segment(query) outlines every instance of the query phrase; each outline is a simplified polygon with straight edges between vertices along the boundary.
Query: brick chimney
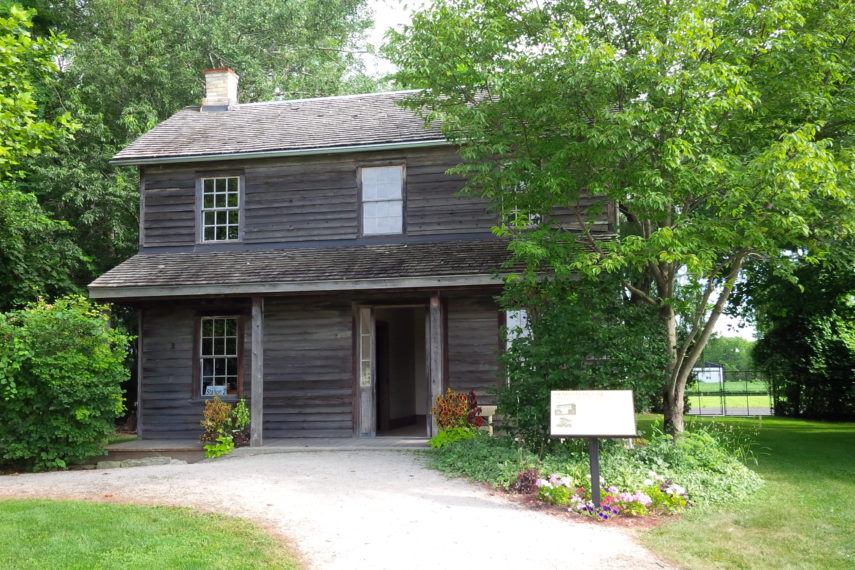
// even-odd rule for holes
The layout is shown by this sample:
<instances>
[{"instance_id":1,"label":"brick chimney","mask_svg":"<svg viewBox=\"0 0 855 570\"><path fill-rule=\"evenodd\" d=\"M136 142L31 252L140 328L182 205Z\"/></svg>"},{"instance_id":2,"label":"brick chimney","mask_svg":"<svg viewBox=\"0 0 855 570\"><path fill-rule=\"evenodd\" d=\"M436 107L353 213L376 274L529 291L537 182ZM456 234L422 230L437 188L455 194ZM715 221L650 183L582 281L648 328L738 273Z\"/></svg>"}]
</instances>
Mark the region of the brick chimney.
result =
<instances>
[{"instance_id":1,"label":"brick chimney","mask_svg":"<svg viewBox=\"0 0 855 570\"><path fill-rule=\"evenodd\" d=\"M205 70L206 92L202 102L201 111L206 112L226 111L235 108L238 103L238 97L237 90L239 77L234 71L228 68Z\"/></svg>"}]
</instances>

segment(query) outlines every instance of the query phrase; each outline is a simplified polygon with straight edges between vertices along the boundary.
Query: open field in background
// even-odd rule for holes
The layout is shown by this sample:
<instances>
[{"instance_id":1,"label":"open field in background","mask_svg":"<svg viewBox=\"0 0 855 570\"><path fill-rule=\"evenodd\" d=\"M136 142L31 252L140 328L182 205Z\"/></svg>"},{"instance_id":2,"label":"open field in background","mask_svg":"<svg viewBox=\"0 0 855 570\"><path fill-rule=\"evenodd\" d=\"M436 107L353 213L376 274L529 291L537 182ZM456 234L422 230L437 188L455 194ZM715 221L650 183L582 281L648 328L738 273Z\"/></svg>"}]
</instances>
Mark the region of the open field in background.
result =
<instances>
[{"instance_id":1,"label":"open field in background","mask_svg":"<svg viewBox=\"0 0 855 570\"><path fill-rule=\"evenodd\" d=\"M751 431L759 427L755 452L758 463L751 466L765 479L766 485L748 502L712 512L698 510L690 511L683 517L641 534L642 542L661 555L687 568L744 568L755 569L782 568L855 569L855 507L852 499L855 495L855 423L828 423L779 418L692 418L690 422L718 422L737 429ZM650 427L652 415L639 419L641 432Z\"/></svg>"},{"instance_id":2,"label":"open field in background","mask_svg":"<svg viewBox=\"0 0 855 570\"><path fill-rule=\"evenodd\" d=\"M732 396L726 395L724 399L724 406L729 409L734 408L757 407L772 407L772 400L770 395ZM712 396L691 396L687 397L693 411L699 408L718 408L722 406L722 400L718 395Z\"/></svg>"},{"instance_id":3,"label":"open field in background","mask_svg":"<svg viewBox=\"0 0 855 570\"><path fill-rule=\"evenodd\" d=\"M296 558L271 536L249 521L225 516L199 513L190 509L44 500L0 500L0 568L31 569L102 568L146 569L153 568L273 568L291 570L300 568Z\"/></svg>"},{"instance_id":4,"label":"open field in background","mask_svg":"<svg viewBox=\"0 0 855 570\"><path fill-rule=\"evenodd\" d=\"M727 381L722 383L708 382L697 382L690 385L687 389L688 392L712 392L719 393L722 389L726 392L757 392L768 391L769 387L767 383L763 381Z\"/></svg>"}]
</instances>

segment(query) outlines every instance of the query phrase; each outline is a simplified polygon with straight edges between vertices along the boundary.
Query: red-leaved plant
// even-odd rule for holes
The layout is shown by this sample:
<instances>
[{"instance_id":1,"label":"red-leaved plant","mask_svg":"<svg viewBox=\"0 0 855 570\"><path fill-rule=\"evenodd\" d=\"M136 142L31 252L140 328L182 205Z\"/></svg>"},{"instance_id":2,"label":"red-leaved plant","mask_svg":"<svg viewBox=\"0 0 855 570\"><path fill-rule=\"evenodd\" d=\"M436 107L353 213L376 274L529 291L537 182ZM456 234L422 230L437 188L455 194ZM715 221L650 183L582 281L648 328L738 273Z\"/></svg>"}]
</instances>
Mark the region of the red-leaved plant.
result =
<instances>
[{"instance_id":1,"label":"red-leaved plant","mask_svg":"<svg viewBox=\"0 0 855 570\"><path fill-rule=\"evenodd\" d=\"M473 391L468 394L458 393L449 388L445 394L437 397L436 402L431 411L440 430L458 427L464 428L469 427L480 427L484 421L480 416L481 408L477 406L477 400Z\"/></svg>"}]
</instances>

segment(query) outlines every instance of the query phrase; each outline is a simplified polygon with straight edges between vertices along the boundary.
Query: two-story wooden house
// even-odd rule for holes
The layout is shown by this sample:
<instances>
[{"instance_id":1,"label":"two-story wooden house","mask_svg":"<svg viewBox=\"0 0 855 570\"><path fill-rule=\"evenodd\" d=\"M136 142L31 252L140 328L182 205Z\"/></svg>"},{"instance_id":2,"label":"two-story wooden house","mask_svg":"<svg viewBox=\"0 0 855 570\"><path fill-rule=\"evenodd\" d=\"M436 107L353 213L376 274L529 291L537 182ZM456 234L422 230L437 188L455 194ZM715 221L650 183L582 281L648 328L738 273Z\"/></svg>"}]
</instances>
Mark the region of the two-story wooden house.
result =
<instances>
[{"instance_id":1,"label":"two-story wooden house","mask_svg":"<svg viewBox=\"0 0 855 570\"><path fill-rule=\"evenodd\" d=\"M499 332L503 318L494 299L501 286L501 266L508 256L505 242L490 234L496 218L481 200L456 196L464 180L445 173L459 158L437 129L426 129L419 118L396 104L408 93L384 93L252 104L237 103L237 76L230 70L206 71L207 94L201 107L184 108L114 156L114 164L140 167L140 252L89 284L91 298L136 306L140 314L138 427L141 439L197 437L204 401L218 394L223 400L249 399L252 415L252 444L260 445L263 437L357 437L401 433L431 435L431 402L446 388L475 392L485 400L499 379Z\"/></svg>"}]
</instances>

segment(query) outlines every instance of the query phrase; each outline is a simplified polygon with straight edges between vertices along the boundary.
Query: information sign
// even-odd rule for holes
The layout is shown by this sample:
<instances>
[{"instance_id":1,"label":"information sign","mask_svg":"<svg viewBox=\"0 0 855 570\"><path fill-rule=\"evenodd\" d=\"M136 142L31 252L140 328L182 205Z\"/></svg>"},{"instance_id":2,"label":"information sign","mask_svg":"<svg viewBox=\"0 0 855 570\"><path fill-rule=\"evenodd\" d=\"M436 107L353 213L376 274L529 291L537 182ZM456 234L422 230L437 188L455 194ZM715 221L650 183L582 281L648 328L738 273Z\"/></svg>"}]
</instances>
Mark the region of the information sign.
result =
<instances>
[{"instance_id":1,"label":"information sign","mask_svg":"<svg viewBox=\"0 0 855 570\"><path fill-rule=\"evenodd\" d=\"M632 390L575 390L573 391L551 391L551 435L555 437L592 437L633 438L637 437Z\"/></svg>"}]
</instances>

